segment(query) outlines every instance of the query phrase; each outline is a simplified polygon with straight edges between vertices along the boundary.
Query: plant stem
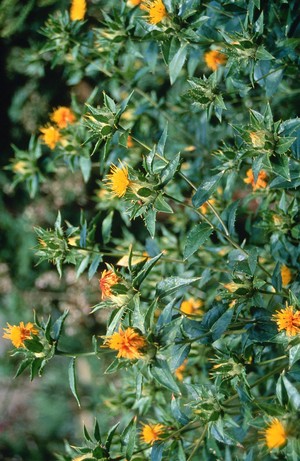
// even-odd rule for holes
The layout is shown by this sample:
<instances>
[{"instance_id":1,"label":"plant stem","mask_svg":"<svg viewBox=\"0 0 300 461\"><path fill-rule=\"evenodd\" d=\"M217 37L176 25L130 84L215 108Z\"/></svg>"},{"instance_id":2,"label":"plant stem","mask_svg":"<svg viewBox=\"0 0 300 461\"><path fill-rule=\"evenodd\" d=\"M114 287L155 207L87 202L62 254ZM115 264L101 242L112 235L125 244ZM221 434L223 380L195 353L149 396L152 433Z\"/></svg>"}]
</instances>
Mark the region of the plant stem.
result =
<instances>
[{"instance_id":1,"label":"plant stem","mask_svg":"<svg viewBox=\"0 0 300 461\"><path fill-rule=\"evenodd\" d=\"M258 363L258 365L263 365L275 362L276 361L282 360L287 358L287 356L285 355L282 356L274 358L264 361Z\"/></svg>"},{"instance_id":2,"label":"plant stem","mask_svg":"<svg viewBox=\"0 0 300 461\"><path fill-rule=\"evenodd\" d=\"M199 447L204 439L207 432L208 426L208 424L206 424L195 446L187 460L187 461L191 461L192 459L192 458L197 451Z\"/></svg>"},{"instance_id":3,"label":"plant stem","mask_svg":"<svg viewBox=\"0 0 300 461\"><path fill-rule=\"evenodd\" d=\"M66 357L77 358L79 357L94 356L98 354L95 351L91 352L74 353L70 353L59 350L56 350L55 353L55 355L66 356Z\"/></svg>"}]
</instances>

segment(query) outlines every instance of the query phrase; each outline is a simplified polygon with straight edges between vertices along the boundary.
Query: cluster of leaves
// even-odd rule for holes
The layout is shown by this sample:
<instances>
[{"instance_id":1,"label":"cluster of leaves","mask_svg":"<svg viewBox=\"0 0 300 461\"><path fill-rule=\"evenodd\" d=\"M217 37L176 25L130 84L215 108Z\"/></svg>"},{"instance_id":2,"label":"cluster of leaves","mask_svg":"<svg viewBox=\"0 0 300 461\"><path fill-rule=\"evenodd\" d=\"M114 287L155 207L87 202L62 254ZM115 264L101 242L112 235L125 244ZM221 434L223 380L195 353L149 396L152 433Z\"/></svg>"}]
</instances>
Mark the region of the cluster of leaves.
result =
<instances>
[{"instance_id":1,"label":"cluster of leaves","mask_svg":"<svg viewBox=\"0 0 300 461\"><path fill-rule=\"evenodd\" d=\"M93 350L87 353L101 360L110 347L107 338L131 328L144 340L145 348L137 359L119 355L110 362L105 374L118 372L123 381L109 401L111 412L121 422L108 430L105 443L97 422L92 436L84 427L85 444L75 449L68 447L64 460L176 460L183 461L220 459L253 461L258 458L297 460L300 455L299 425L300 397L300 325L296 319L292 335L291 328L276 324L274 314L289 305L297 316L300 306L299 195L300 123L296 115L297 76L299 41L295 16L296 2L226 1L200 4L196 1L165 0L166 15L158 24L149 24L140 9L120 2L107 2L101 10L89 5L87 21L71 21L67 11L58 12L49 18L42 31L46 38L40 54L40 65L51 60L53 66L62 66L67 84L74 85L88 78L94 88L85 105L72 98L72 109L77 119L61 132L61 141L50 151L37 135L26 152L17 148L10 168L14 174L14 185L25 182L33 198L45 176L54 178L57 167L81 172L87 185L99 185L83 216L71 223L59 215L52 231L37 227L37 258L53 263L62 277L65 265L75 264L78 278L87 270L90 280L100 270L104 279L107 268L114 278L108 291L102 290L102 301L91 307L96 318L104 310L110 311L104 343L93 336ZM76 352L59 350L57 345L65 317L65 313L53 326L36 321L40 334L26 341L18 374L30 365L32 377L41 372L49 358L66 354L72 357L69 368L70 389L79 404L81 398L76 385ZM261 432L265 433L273 418L278 418L284 428L284 438L272 447L265 436L258 448L254 443ZM141 422L162 423L163 433L150 444L138 434ZM212 73L206 56L215 50L227 57ZM202 311L184 310L184 301L192 305L197 299Z\"/></svg>"}]
</instances>

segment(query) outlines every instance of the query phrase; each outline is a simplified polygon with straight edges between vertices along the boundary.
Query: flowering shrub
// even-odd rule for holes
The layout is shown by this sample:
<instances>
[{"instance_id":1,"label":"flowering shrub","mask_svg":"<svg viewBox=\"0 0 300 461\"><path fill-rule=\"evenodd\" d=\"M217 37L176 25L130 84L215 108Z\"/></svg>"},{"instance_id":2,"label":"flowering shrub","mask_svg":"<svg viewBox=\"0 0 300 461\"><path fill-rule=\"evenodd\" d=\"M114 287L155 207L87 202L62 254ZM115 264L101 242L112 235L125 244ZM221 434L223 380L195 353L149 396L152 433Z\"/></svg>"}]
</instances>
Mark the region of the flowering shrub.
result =
<instances>
[{"instance_id":1,"label":"flowering shrub","mask_svg":"<svg viewBox=\"0 0 300 461\"><path fill-rule=\"evenodd\" d=\"M94 408L95 428L83 428L84 441L70 441L57 457L61 460L161 461L284 459L294 461L300 458L300 298L299 201L300 123L296 113L299 30L297 19L297 2L247 0L202 3L196 0L113 0L108 2L73 0L67 9L58 1L41 31L45 40L40 44L37 61L42 70L51 61L53 69L58 67L71 96L70 104L51 106L47 122L41 121L26 150L16 147L9 167L14 187L24 184L34 202L46 181L55 182L61 169L72 174L74 188L80 172L86 202L67 216L52 203L57 218L50 228L36 225L36 260L54 265L63 281L68 268L74 265L78 282L86 273L91 285L97 279L97 302L89 308L97 326L90 334L90 350L79 350L67 331L68 311L47 317L36 301L36 314L27 325L22 317L3 331L20 361L17 376L29 369L31 380L47 371L48 362L71 358L66 378L77 404L84 406L77 385L77 362L82 355L108 364L105 372L115 389L106 403L110 410L111 428L101 424L101 412ZM75 92L79 85L87 87L84 97ZM103 318L108 320L103 333Z\"/></svg>"}]
</instances>

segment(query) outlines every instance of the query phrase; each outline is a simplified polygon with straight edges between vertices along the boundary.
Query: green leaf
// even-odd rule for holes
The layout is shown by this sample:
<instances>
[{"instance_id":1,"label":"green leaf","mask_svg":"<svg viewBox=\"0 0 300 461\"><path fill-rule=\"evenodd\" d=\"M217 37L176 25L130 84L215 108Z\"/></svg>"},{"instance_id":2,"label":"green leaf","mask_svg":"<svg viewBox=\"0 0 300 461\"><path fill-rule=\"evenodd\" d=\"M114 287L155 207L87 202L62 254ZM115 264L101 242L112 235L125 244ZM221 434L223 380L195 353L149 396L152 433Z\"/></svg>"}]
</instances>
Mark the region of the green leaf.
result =
<instances>
[{"instance_id":1,"label":"green leaf","mask_svg":"<svg viewBox=\"0 0 300 461\"><path fill-rule=\"evenodd\" d=\"M280 154L280 155L284 154L289 150L291 146L297 138L295 137L280 137L276 145L275 149L276 153Z\"/></svg>"},{"instance_id":2,"label":"green leaf","mask_svg":"<svg viewBox=\"0 0 300 461\"><path fill-rule=\"evenodd\" d=\"M255 58L258 60L271 60L275 58L273 57L262 45L258 47L256 51Z\"/></svg>"},{"instance_id":3,"label":"green leaf","mask_svg":"<svg viewBox=\"0 0 300 461\"><path fill-rule=\"evenodd\" d=\"M176 399L172 394L171 404L170 408L173 416L181 425L185 425L189 423L190 419L187 417L185 413L184 414L180 408L179 402L179 398Z\"/></svg>"},{"instance_id":4,"label":"green leaf","mask_svg":"<svg viewBox=\"0 0 300 461\"><path fill-rule=\"evenodd\" d=\"M278 175L289 181L291 180L289 165L289 159L288 157L284 155L285 156L281 156L274 158L272 157L271 163L273 172Z\"/></svg>"},{"instance_id":5,"label":"green leaf","mask_svg":"<svg viewBox=\"0 0 300 461\"><path fill-rule=\"evenodd\" d=\"M163 255L163 252L153 258L147 261L144 265L142 269L134 278L132 282L133 287L137 289L139 288L141 284L153 267L157 262Z\"/></svg>"},{"instance_id":6,"label":"green leaf","mask_svg":"<svg viewBox=\"0 0 300 461\"><path fill-rule=\"evenodd\" d=\"M283 375L282 378L289 400L290 403L292 407L295 411L299 411L300 409L300 394L297 388L288 380L286 376Z\"/></svg>"},{"instance_id":7,"label":"green leaf","mask_svg":"<svg viewBox=\"0 0 300 461\"><path fill-rule=\"evenodd\" d=\"M77 392L76 378L75 363L75 358L72 358L72 359L69 365L68 375L69 379L69 384L71 391L75 398L79 407L81 406Z\"/></svg>"},{"instance_id":8,"label":"green leaf","mask_svg":"<svg viewBox=\"0 0 300 461\"><path fill-rule=\"evenodd\" d=\"M167 296L172 294L175 292L180 288L191 284L201 279L201 277L185 278L178 277L176 276L172 276L158 283L156 289L156 295L162 299Z\"/></svg>"},{"instance_id":9,"label":"green leaf","mask_svg":"<svg viewBox=\"0 0 300 461\"><path fill-rule=\"evenodd\" d=\"M109 452L113 437L114 436L117 429L120 423L118 422L109 430L105 444L105 447Z\"/></svg>"},{"instance_id":10,"label":"green leaf","mask_svg":"<svg viewBox=\"0 0 300 461\"><path fill-rule=\"evenodd\" d=\"M61 334L62 328L66 318L68 315L69 311L68 310L64 310L66 311L57 319L53 325L50 333L51 337L54 341L58 341Z\"/></svg>"},{"instance_id":11,"label":"green leaf","mask_svg":"<svg viewBox=\"0 0 300 461\"><path fill-rule=\"evenodd\" d=\"M158 333L161 328L165 325L171 322L173 313L174 305L179 301L175 298L174 298L165 306L157 321L156 326L156 333Z\"/></svg>"},{"instance_id":12,"label":"green leaf","mask_svg":"<svg viewBox=\"0 0 300 461\"><path fill-rule=\"evenodd\" d=\"M156 220L157 209L156 211L153 207L149 207L144 217L145 224L149 233L152 238L154 238L155 234Z\"/></svg>"},{"instance_id":13,"label":"green leaf","mask_svg":"<svg viewBox=\"0 0 300 461\"><path fill-rule=\"evenodd\" d=\"M41 375L42 364L43 360L42 358L36 358L31 362L30 377L31 382L36 376Z\"/></svg>"},{"instance_id":14,"label":"green leaf","mask_svg":"<svg viewBox=\"0 0 300 461\"><path fill-rule=\"evenodd\" d=\"M92 442L92 438L91 438L89 433L85 425L83 425L83 432L85 440L85 441Z\"/></svg>"},{"instance_id":15,"label":"green leaf","mask_svg":"<svg viewBox=\"0 0 300 461\"><path fill-rule=\"evenodd\" d=\"M107 336L112 335L122 318L123 315L126 308L126 306L123 306L117 310L113 311L109 320L109 325L107 329ZM91 311L94 312L94 311L95 310Z\"/></svg>"},{"instance_id":16,"label":"green leaf","mask_svg":"<svg viewBox=\"0 0 300 461\"><path fill-rule=\"evenodd\" d=\"M164 448L164 443L159 443L155 442L153 446L151 452L151 460L149 461L161 461L162 459L163 452Z\"/></svg>"},{"instance_id":17,"label":"green leaf","mask_svg":"<svg viewBox=\"0 0 300 461\"><path fill-rule=\"evenodd\" d=\"M157 299L154 299L147 310L144 321L144 327L146 331L152 330L153 325L154 321L154 316L157 306Z\"/></svg>"},{"instance_id":18,"label":"green leaf","mask_svg":"<svg viewBox=\"0 0 300 461\"><path fill-rule=\"evenodd\" d=\"M88 278L90 281L96 272L100 263L102 260L102 255L98 254L100 255L95 255L89 268L88 273Z\"/></svg>"},{"instance_id":19,"label":"green leaf","mask_svg":"<svg viewBox=\"0 0 300 461\"><path fill-rule=\"evenodd\" d=\"M170 80L171 86L175 82L184 64L187 54L187 44L185 44L180 46L180 47L175 54L172 59L169 63L169 68Z\"/></svg>"},{"instance_id":20,"label":"green leaf","mask_svg":"<svg viewBox=\"0 0 300 461\"><path fill-rule=\"evenodd\" d=\"M27 350L34 353L39 353L43 351L44 347L40 342L36 336L34 336L30 339L28 339L24 341L24 344Z\"/></svg>"},{"instance_id":21,"label":"green leaf","mask_svg":"<svg viewBox=\"0 0 300 461\"><path fill-rule=\"evenodd\" d=\"M235 227L236 215L238 207L240 203L240 201L238 200L230 204L227 209L227 223L229 234L231 234L231 235L235 233Z\"/></svg>"},{"instance_id":22,"label":"green leaf","mask_svg":"<svg viewBox=\"0 0 300 461\"><path fill-rule=\"evenodd\" d=\"M102 443L101 438L101 436L99 424L97 420L98 419L95 419L94 430L94 438L97 442Z\"/></svg>"},{"instance_id":23,"label":"green leaf","mask_svg":"<svg viewBox=\"0 0 300 461\"><path fill-rule=\"evenodd\" d=\"M153 376L157 382L166 388L170 390L176 394L181 394L180 390L178 386L172 373L171 372L167 362L159 359L156 359L155 364L154 364L150 367L150 371Z\"/></svg>"},{"instance_id":24,"label":"green leaf","mask_svg":"<svg viewBox=\"0 0 300 461\"><path fill-rule=\"evenodd\" d=\"M147 155L145 161L145 169L149 174L153 174L153 167L156 150L155 145ZM167 130L166 127L159 142L157 148L158 153L160 153L159 150L162 151L164 150L164 145L166 138L167 134ZM163 152L160 154L163 155ZM161 143L160 145L160 141L162 141Z\"/></svg>"},{"instance_id":25,"label":"green leaf","mask_svg":"<svg viewBox=\"0 0 300 461\"><path fill-rule=\"evenodd\" d=\"M209 237L212 234L213 230L211 226L205 223L195 225L188 234L187 233L183 254L185 260L195 253L199 248Z\"/></svg>"},{"instance_id":26,"label":"green leaf","mask_svg":"<svg viewBox=\"0 0 300 461\"><path fill-rule=\"evenodd\" d=\"M257 181L259 173L261 170L264 163L265 157L265 155L263 154L254 158L252 162L252 169L255 183Z\"/></svg>"},{"instance_id":27,"label":"green leaf","mask_svg":"<svg viewBox=\"0 0 300 461\"><path fill-rule=\"evenodd\" d=\"M136 434L137 428L137 419L135 416L125 428L121 435L121 442L123 446L124 448L125 446L125 454L126 460L130 460L132 456L134 451Z\"/></svg>"},{"instance_id":28,"label":"green leaf","mask_svg":"<svg viewBox=\"0 0 300 461\"><path fill-rule=\"evenodd\" d=\"M164 199L161 193L156 198L153 204L154 207L157 211L167 213L173 213L173 211L171 207Z\"/></svg>"},{"instance_id":29,"label":"green leaf","mask_svg":"<svg viewBox=\"0 0 300 461\"><path fill-rule=\"evenodd\" d=\"M289 365L290 369L299 359L300 361L300 344L298 344L294 346L289 350Z\"/></svg>"},{"instance_id":30,"label":"green leaf","mask_svg":"<svg viewBox=\"0 0 300 461\"><path fill-rule=\"evenodd\" d=\"M157 147L157 153L162 156L164 156L164 151L167 138L168 128L168 123L166 123L165 127L161 136L158 142ZM149 156L150 154L150 158L155 156L155 151L154 149L152 154L152 150L148 155ZM148 164L148 161L147 162Z\"/></svg>"},{"instance_id":31,"label":"green leaf","mask_svg":"<svg viewBox=\"0 0 300 461\"><path fill-rule=\"evenodd\" d=\"M161 187L165 186L174 176L177 170L180 160L180 153L179 153L175 155L175 157L171 160L170 160L166 167L161 171L160 177Z\"/></svg>"},{"instance_id":32,"label":"green leaf","mask_svg":"<svg viewBox=\"0 0 300 461\"><path fill-rule=\"evenodd\" d=\"M14 377L15 378L16 378L23 373L24 370L32 364L33 358L24 358L26 359L22 360L18 367L18 368Z\"/></svg>"},{"instance_id":33,"label":"green leaf","mask_svg":"<svg viewBox=\"0 0 300 461\"><path fill-rule=\"evenodd\" d=\"M76 272L76 278L78 279L80 276L85 270L88 266L90 259L90 255L86 255L88 256L84 257L79 266Z\"/></svg>"},{"instance_id":34,"label":"green leaf","mask_svg":"<svg viewBox=\"0 0 300 461\"><path fill-rule=\"evenodd\" d=\"M258 253L258 249L255 247L248 252L248 264L250 269L251 275L254 275L257 265Z\"/></svg>"},{"instance_id":35,"label":"green leaf","mask_svg":"<svg viewBox=\"0 0 300 461\"><path fill-rule=\"evenodd\" d=\"M114 210L111 211L111 212L107 214L102 223L102 234L103 242L106 244L110 241L112 225L112 222L114 214Z\"/></svg>"},{"instance_id":36,"label":"green leaf","mask_svg":"<svg viewBox=\"0 0 300 461\"><path fill-rule=\"evenodd\" d=\"M87 157L81 156L79 160L79 163L81 171L83 176L84 182L88 182L88 181L90 177L92 165L90 157Z\"/></svg>"},{"instance_id":37,"label":"green leaf","mask_svg":"<svg viewBox=\"0 0 300 461\"><path fill-rule=\"evenodd\" d=\"M195 194L192 199L192 202L195 207L198 208L206 202L214 192L217 188L220 181L223 175L223 171L213 176L206 178L198 188Z\"/></svg>"}]
</instances>

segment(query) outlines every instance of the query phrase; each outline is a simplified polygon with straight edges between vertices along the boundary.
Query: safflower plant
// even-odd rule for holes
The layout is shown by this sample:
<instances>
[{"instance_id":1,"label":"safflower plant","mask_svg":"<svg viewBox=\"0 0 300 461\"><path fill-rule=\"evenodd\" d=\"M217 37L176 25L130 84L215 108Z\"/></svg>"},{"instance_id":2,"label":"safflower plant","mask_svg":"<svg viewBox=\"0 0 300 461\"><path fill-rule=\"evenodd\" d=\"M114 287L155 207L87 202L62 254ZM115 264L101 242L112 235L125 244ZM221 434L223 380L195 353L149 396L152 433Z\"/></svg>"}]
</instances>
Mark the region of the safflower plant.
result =
<instances>
[{"instance_id":1,"label":"safflower plant","mask_svg":"<svg viewBox=\"0 0 300 461\"><path fill-rule=\"evenodd\" d=\"M17 376L28 369L32 379L47 372L47 362L71 357L68 373L70 390L79 405L83 405L77 385L77 358L85 356L108 364L103 380L109 379L116 390L109 401L111 427L100 426L101 414L95 410L95 428L83 428L84 442L70 440L57 456L59 460L153 461L240 460L247 461L281 459L292 461L300 459L300 317L299 248L300 124L297 114L299 55L299 28L297 24L297 2L224 1L203 3L195 0L118 0L92 2L73 0L67 10L59 1L43 28L39 56L41 67L50 59L53 67L58 66L70 94L70 105L50 107L48 120L30 140L28 151L15 146L9 169L14 187L24 184L34 202L43 183L54 179L58 168L81 173L89 196L87 206L73 212L74 220L64 219L64 209L53 210L58 217L51 228L36 227L36 262L49 261L63 278L66 267L74 266L79 279L86 271L89 280L98 279L98 302L89 309L100 329L90 336L91 350L81 351L63 348L68 312L46 320L41 307L28 324L23 317L3 328L3 337L12 342L13 354L21 358ZM74 86L88 80L91 89L84 102L75 96ZM108 319L103 335L103 311Z\"/></svg>"}]
</instances>

